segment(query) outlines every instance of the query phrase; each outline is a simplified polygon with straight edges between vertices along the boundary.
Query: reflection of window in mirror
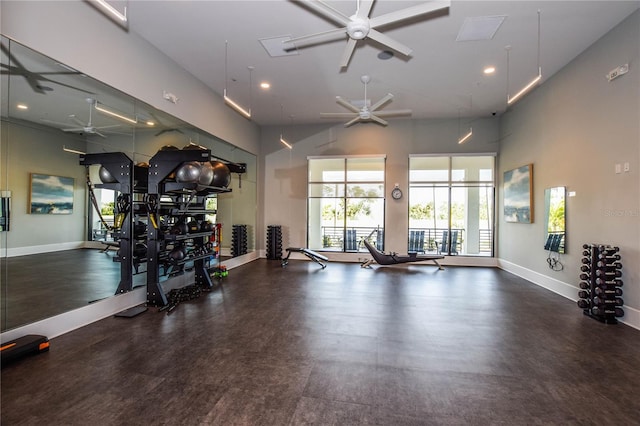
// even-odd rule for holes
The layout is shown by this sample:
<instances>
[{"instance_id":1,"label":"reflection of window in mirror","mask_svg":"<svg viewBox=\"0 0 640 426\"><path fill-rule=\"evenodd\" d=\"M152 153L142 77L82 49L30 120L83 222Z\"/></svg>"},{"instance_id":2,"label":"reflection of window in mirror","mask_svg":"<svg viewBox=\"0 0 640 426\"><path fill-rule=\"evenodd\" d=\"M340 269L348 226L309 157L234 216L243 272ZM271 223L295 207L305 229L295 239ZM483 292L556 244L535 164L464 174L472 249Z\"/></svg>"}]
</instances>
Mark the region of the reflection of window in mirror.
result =
<instances>
[{"instance_id":1,"label":"reflection of window in mirror","mask_svg":"<svg viewBox=\"0 0 640 426\"><path fill-rule=\"evenodd\" d=\"M90 211L92 215L91 224L92 222L91 240L96 241L113 241L113 234L109 230L113 227L114 223L115 208L117 195L116 192L110 189L102 188L95 188L94 193L97 204L100 209L100 214L98 215L93 206Z\"/></svg>"},{"instance_id":2,"label":"reflection of window in mirror","mask_svg":"<svg viewBox=\"0 0 640 426\"><path fill-rule=\"evenodd\" d=\"M216 219L217 213L217 203L218 199L215 195L206 199L206 203L205 208L208 212L212 212L207 214L206 215L206 220L207 220L213 223L217 223Z\"/></svg>"},{"instance_id":3,"label":"reflection of window in mirror","mask_svg":"<svg viewBox=\"0 0 640 426\"><path fill-rule=\"evenodd\" d=\"M565 186L545 189L545 250L555 251L559 253L565 253L566 243L566 226L565 203Z\"/></svg>"}]
</instances>

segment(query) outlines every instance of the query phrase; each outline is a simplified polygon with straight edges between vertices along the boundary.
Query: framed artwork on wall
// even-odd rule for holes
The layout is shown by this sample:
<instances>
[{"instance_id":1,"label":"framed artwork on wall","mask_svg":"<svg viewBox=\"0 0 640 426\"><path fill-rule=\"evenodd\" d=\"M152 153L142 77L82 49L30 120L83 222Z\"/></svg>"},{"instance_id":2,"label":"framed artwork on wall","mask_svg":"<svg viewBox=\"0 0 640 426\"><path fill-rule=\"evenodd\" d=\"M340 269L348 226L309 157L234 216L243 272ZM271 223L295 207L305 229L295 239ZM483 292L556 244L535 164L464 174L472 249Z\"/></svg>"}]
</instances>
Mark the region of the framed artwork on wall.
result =
<instances>
[{"instance_id":1,"label":"framed artwork on wall","mask_svg":"<svg viewBox=\"0 0 640 426\"><path fill-rule=\"evenodd\" d=\"M533 190L533 164L529 164L515 169L504 172L504 217L506 222L523 223L533 223L534 219Z\"/></svg>"},{"instance_id":2,"label":"framed artwork on wall","mask_svg":"<svg viewBox=\"0 0 640 426\"><path fill-rule=\"evenodd\" d=\"M41 174L31 173L30 178L30 188L29 213L34 214L71 214L73 210L74 178Z\"/></svg>"}]
</instances>

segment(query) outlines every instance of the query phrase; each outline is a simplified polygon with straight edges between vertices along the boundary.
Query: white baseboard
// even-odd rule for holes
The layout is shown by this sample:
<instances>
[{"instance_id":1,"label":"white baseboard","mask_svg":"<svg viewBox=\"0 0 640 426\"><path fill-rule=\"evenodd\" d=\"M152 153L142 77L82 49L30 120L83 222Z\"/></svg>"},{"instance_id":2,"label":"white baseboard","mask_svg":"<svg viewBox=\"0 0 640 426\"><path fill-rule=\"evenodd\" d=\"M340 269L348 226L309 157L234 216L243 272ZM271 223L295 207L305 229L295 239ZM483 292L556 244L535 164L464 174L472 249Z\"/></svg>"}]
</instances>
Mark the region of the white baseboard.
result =
<instances>
[{"instance_id":1,"label":"white baseboard","mask_svg":"<svg viewBox=\"0 0 640 426\"><path fill-rule=\"evenodd\" d=\"M85 241L74 241L76 242L71 242L51 244L44 245L7 248L3 249L1 256L12 257L36 254L53 252L76 249L85 247Z\"/></svg>"},{"instance_id":2,"label":"white baseboard","mask_svg":"<svg viewBox=\"0 0 640 426\"><path fill-rule=\"evenodd\" d=\"M113 296L74 310L0 333L0 341L4 342L12 340L25 335L32 334L42 335L51 339L122 311L146 302L146 286L126 293ZM227 260L222 263L231 269L254 260L258 258L258 251Z\"/></svg>"},{"instance_id":3,"label":"white baseboard","mask_svg":"<svg viewBox=\"0 0 640 426\"><path fill-rule=\"evenodd\" d=\"M234 268L245 264L255 260L259 258L259 251L254 251L243 255L239 256L228 259L222 261L221 264L226 266L227 270L233 269ZM212 260L212 265L214 264Z\"/></svg>"},{"instance_id":4,"label":"white baseboard","mask_svg":"<svg viewBox=\"0 0 640 426\"><path fill-rule=\"evenodd\" d=\"M577 295L579 290L577 286L570 284L564 282L523 267L502 259L497 259L499 268L518 276L573 301L578 301ZM620 322L640 330L640 310L627 306L623 306L625 313L624 318L617 318Z\"/></svg>"},{"instance_id":5,"label":"white baseboard","mask_svg":"<svg viewBox=\"0 0 640 426\"><path fill-rule=\"evenodd\" d=\"M4 332L0 336L0 341L5 342L10 341L22 336L30 334L43 335L50 339L74 330L122 311L141 304L146 301L146 287L136 289L130 292L118 295L92 303L80 308Z\"/></svg>"}]
</instances>

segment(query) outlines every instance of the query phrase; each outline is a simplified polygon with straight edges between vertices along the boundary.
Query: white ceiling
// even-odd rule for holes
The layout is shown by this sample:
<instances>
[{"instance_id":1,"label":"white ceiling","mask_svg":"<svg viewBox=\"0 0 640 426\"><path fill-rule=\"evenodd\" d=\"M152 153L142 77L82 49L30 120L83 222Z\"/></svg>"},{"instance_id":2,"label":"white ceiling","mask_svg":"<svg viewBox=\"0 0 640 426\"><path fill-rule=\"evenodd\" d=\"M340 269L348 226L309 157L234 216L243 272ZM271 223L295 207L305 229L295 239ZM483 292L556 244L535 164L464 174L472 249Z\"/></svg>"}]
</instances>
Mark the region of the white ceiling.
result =
<instances>
[{"instance_id":1,"label":"white ceiling","mask_svg":"<svg viewBox=\"0 0 640 426\"><path fill-rule=\"evenodd\" d=\"M384 109L413 109L413 118L485 116L505 111L507 94L514 94L537 75L538 10L540 10L541 32L540 62L544 81L550 77L640 6L638 1L452 1L447 15L412 20L377 30L414 49L410 57L395 56L387 61L376 57L384 48L369 39L359 42L348 68L340 69L339 63L347 39L300 48L297 55L270 57L259 40L283 36L297 37L338 27L303 6L302 2L281 0L245 1L144 1L129 0L128 5L129 30L139 34L220 95L226 87L230 97L252 111L252 120L261 125L277 125L330 122L320 117L320 112L346 112L334 101L337 95L352 100L364 99L364 89L359 77L369 74L368 97L374 102L390 92L396 96ZM465 18L503 15L507 18L491 40L457 42L456 38ZM371 12L371 18L424 2L377 0ZM357 0L325 2L347 15L353 15L357 6ZM490 64L496 67L495 75L485 76L482 69ZM272 87L266 91L257 87L261 81L268 81ZM225 80L225 44L227 48L227 76ZM506 46L510 47L508 77ZM611 69L621 64L611 63Z\"/></svg>"}]
</instances>

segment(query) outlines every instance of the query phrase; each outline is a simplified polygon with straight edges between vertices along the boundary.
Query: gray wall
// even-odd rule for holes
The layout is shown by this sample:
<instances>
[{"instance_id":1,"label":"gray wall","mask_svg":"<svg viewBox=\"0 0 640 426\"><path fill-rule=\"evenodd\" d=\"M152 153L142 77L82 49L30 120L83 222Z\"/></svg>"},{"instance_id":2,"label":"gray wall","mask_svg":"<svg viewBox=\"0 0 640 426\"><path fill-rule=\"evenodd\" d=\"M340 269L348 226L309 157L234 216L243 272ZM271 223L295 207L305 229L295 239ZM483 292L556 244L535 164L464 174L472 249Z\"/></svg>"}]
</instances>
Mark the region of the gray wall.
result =
<instances>
[{"instance_id":1,"label":"gray wall","mask_svg":"<svg viewBox=\"0 0 640 426\"><path fill-rule=\"evenodd\" d=\"M625 322L640 328L640 86L640 12L636 12L579 56L566 67L518 103L502 117L499 163L499 178L505 171L530 163L534 163L534 186L535 222L531 224L504 223L502 213L502 191L499 191L499 257L506 268L542 284L570 298L577 299L582 243L607 243L620 247L623 265ZM552 272L546 264L547 253L543 250L545 234L543 215L544 188L563 186L577 194L567 199L567 254L560 257L565 266L562 272ZM609 83L605 76L611 70L624 63L629 63L630 72ZM615 164L630 163L630 172L615 174Z\"/></svg>"},{"instance_id":2,"label":"gray wall","mask_svg":"<svg viewBox=\"0 0 640 426\"><path fill-rule=\"evenodd\" d=\"M81 246L86 238L86 187L84 169L78 165L78 155L62 151L63 144L69 145L71 137L61 131L59 135L46 128L10 123L3 120L1 124L7 133L8 141L4 164L9 165L0 176L0 187L11 189L11 231L5 233L2 247L13 251L12 255L27 254L31 250L23 251L29 247L37 247L35 251L47 251L47 245L55 245L56 250ZM72 214L56 215L29 214L28 207L30 192L30 173L44 174L74 178L74 206ZM75 141L76 146L81 146L82 141Z\"/></svg>"},{"instance_id":3,"label":"gray wall","mask_svg":"<svg viewBox=\"0 0 640 426\"><path fill-rule=\"evenodd\" d=\"M265 171L262 181L265 185L259 192L262 196L265 225L283 225L283 246L306 246L307 175L307 157L326 155L386 155L386 173L385 250L406 253L408 234L408 196L396 201L390 198L389 193L396 183L407 193L408 181L408 157L412 154L496 153L498 149L499 122L497 118L477 119L473 124L474 135L472 140L462 145L458 144L458 120L392 120L387 128L374 124L358 124L346 129L340 124L317 126L297 126L285 128L283 132L286 140L294 145L291 151L279 142L280 128L263 128L261 144L264 150L260 157L264 164L258 168ZM263 231L261 239L263 243L266 237Z\"/></svg>"}]
</instances>

